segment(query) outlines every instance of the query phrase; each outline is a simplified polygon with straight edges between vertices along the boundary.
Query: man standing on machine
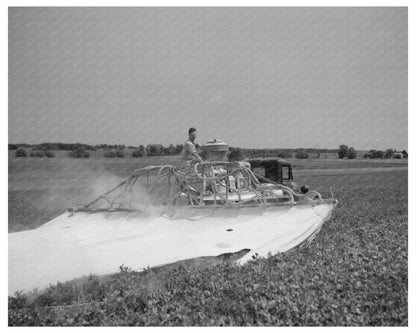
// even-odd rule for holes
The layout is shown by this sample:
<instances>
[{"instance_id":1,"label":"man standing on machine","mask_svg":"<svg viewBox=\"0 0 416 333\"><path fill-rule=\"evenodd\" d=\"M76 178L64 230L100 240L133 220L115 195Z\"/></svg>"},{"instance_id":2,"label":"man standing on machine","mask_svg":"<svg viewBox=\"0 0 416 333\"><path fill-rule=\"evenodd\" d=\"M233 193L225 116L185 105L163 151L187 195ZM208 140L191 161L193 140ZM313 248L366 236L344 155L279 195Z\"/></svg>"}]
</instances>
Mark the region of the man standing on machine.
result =
<instances>
[{"instance_id":1,"label":"man standing on machine","mask_svg":"<svg viewBox=\"0 0 416 333\"><path fill-rule=\"evenodd\" d=\"M191 127L188 132L189 136L188 140L184 143L181 155L183 161L188 163L193 162L199 163L202 162L202 159L197 152L195 140L197 136L197 132L195 128Z\"/></svg>"}]
</instances>

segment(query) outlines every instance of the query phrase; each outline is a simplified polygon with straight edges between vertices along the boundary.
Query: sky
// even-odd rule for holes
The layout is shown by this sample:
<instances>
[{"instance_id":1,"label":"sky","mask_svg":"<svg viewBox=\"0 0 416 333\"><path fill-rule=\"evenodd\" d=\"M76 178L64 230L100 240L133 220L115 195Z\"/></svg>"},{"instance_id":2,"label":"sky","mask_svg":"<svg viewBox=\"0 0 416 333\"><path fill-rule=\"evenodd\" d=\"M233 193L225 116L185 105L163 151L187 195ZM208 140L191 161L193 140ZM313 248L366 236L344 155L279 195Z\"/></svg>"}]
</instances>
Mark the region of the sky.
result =
<instances>
[{"instance_id":1,"label":"sky","mask_svg":"<svg viewBox=\"0 0 416 333\"><path fill-rule=\"evenodd\" d=\"M406 7L267 7L175 8L129 7L15 8L9 9L9 92L8 131L9 143L73 142L136 145L182 143L187 139L189 127L197 127L199 144L214 138L223 140L231 146L249 148L337 148L341 143L360 149L408 149L408 12Z\"/></svg>"}]
</instances>

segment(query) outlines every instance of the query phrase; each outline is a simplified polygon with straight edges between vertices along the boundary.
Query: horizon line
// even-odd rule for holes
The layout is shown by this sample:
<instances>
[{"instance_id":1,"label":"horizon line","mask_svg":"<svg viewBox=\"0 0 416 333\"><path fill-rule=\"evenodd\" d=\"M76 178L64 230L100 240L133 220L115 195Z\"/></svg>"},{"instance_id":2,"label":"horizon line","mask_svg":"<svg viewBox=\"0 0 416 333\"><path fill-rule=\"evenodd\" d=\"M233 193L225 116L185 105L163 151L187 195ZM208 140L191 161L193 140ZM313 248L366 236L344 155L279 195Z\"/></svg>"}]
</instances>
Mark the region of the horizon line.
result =
<instances>
[{"instance_id":1,"label":"horizon line","mask_svg":"<svg viewBox=\"0 0 416 333\"><path fill-rule=\"evenodd\" d=\"M179 145L183 145L183 143L173 144L173 143L165 145L158 143L152 143L135 145L117 144L102 143L98 144L91 144L79 142L72 142L74 143L67 142L63 142L60 141L56 142L29 143L24 142L22 143L13 143L9 142L8 145L18 145L16 146L27 145L32 146L46 144L66 144L71 145L69 144L76 145L74 144L86 145L90 146L95 147L99 145L105 145L120 146L124 145L126 148L131 147L138 147L141 145L145 147L145 148L149 145L160 145L163 147L168 147L171 145L175 146ZM336 148L328 148L306 147L298 147L286 148L278 147L272 148L268 147L260 148L249 148L245 147L233 146L229 145L229 148L252 149L256 149L261 150L259 149L280 150L298 149L311 150L338 150L339 146ZM345 145L349 148L353 148L357 151L384 150L374 148L356 148L352 146ZM395 148L392 147L388 148L383 149L385 150L392 149L397 151L408 150L407 148Z\"/></svg>"}]
</instances>

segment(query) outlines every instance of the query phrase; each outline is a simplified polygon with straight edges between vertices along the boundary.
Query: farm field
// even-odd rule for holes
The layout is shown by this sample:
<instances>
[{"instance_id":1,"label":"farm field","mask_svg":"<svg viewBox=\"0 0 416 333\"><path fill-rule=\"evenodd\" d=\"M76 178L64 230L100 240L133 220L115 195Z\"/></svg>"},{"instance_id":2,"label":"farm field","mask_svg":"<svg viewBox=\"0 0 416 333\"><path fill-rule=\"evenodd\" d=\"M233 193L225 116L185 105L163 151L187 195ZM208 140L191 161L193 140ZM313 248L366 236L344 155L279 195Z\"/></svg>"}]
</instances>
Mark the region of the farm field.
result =
<instances>
[{"instance_id":1,"label":"farm field","mask_svg":"<svg viewBox=\"0 0 416 333\"><path fill-rule=\"evenodd\" d=\"M175 264L165 268L149 269L140 274L122 266L119 274L105 278L91 277L85 282L66 283L50 287L46 292L9 298L9 325L220 325L383 326L406 326L408 322L408 175L407 160L370 161L364 160L293 160L295 181L320 191L324 197L331 196L329 188L340 202L332 217L309 245L269 258L257 258L245 265L239 266L217 258L207 258ZM134 170L147 165L176 164L179 158L159 157L114 159L96 158L77 160L58 156L51 159L9 157L9 233L35 228L60 214L73 203L86 202L120 182Z\"/></svg>"},{"instance_id":2,"label":"farm field","mask_svg":"<svg viewBox=\"0 0 416 333\"><path fill-rule=\"evenodd\" d=\"M67 158L63 152L59 152L58 157L49 159L45 158L21 158L9 157L8 195L9 199L9 232L20 231L35 228L59 215L74 204L88 202L125 179L134 170L150 165L172 164L177 165L180 161L179 157L167 157L125 158L105 158L75 159ZM359 160L301 160L293 159L294 171L294 178L298 183L305 178L304 184L309 184L309 177L312 182L317 176L350 174L359 173L370 174L381 171L386 168L391 171L407 170L407 160L383 160L379 161ZM337 187L330 185L335 193L337 193Z\"/></svg>"}]
</instances>

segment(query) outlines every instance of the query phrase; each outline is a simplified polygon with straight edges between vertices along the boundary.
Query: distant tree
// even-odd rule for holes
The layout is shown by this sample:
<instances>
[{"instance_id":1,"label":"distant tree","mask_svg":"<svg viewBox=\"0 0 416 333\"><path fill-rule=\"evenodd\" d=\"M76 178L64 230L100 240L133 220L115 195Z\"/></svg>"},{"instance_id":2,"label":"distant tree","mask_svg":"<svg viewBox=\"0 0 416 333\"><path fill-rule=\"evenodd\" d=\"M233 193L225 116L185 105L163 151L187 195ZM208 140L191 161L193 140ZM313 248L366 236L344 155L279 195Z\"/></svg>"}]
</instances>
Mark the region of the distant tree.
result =
<instances>
[{"instance_id":1,"label":"distant tree","mask_svg":"<svg viewBox=\"0 0 416 333\"><path fill-rule=\"evenodd\" d=\"M132 151L132 157L139 158L139 157L143 157L143 156L139 150L138 149L134 149L136 150Z\"/></svg>"},{"instance_id":2,"label":"distant tree","mask_svg":"<svg viewBox=\"0 0 416 333\"><path fill-rule=\"evenodd\" d=\"M60 141L57 145L59 150L71 150L69 144L64 143L60 143Z\"/></svg>"},{"instance_id":3,"label":"distant tree","mask_svg":"<svg viewBox=\"0 0 416 333\"><path fill-rule=\"evenodd\" d=\"M17 150L18 149L18 145L14 144L8 144L8 150Z\"/></svg>"},{"instance_id":4,"label":"distant tree","mask_svg":"<svg viewBox=\"0 0 416 333\"><path fill-rule=\"evenodd\" d=\"M175 151L175 155L177 155L181 154L183 147L183 145L181 144L177 145L176 144Z\"/></svg>"},{"instance_id":5,"label":"distant tree","mask_svg":"<svg viewBox=\"0 0 416 333\"><path fill-rule=\"evenodd\" d=\"M168 149L169 151L169 155L175 155L176 153L176 149L174 145L172 144L170 144Z\"/></svg>"},{"instance_id":6,"label":"distant tree","mask_svg":"<svg viewBox=\"0 0 416 333\"><path fill-rule=\"evenodd\" d=\"M387 149L384 155L384 158L389 159L393 157L394 151L393 149Z\"/></svg>"},{"instance_id":7,"label":"distant tree","mask_svg":"<svg viewBox=\"0 0 416 333\"><path fill-rule=\"evenodd\" d=\"M59 148L58 149L58 144L54 143L41 143L41 144L36 146L37 149L46 150L58 150Z\"/></svg>"},{"instance_id":8,"label":"distant tree","mask_svg":"<svg viewBox=\"0 0 416 333\"><path fill-rule=\"evenodd\" d=\"M159 144L148 144L146 148L146 154L149 156L159 156L163 151L163 146Z\"/></svg>"},{"instance_id":9,"label":"distant tree","mask_svg":"<svg viewBox=\"0 0 416 333\"><path fill-rule=\"evenodd\" d=\"M169 147L164 147L163 144L160 152L159 150L159 155L163 156L170 155Z\"/></svg>"},{"instance_id":10,"label":"distant tree","mask_svg":"<svg viewBox=\"0 0 416 333\"><path fill-rule=\"evenodd\" d=\"M26 150L21 147L19 147L15 152L15 157L27 157L27 154Z\"/></svg>"},{"instance_id":11,"label":"distant tree","mask_svg":"<svg viewBox=\"0 0 416 333\"><path fill-rule=\"evenodd\" d=\"M230 152L228 157L229 161L241 161L245 159L245 156L243 150L240 148L232 148L231 147Z\"/></svg>"},{"instance_id":12,"label":"distant tree","mask_svg":"<svg viewBox=\"0 0 416 333\"><path fill-rule=\"evenodd\" d=\"M408 158L408 154L406 150L403 150L402 153L404 158Z\"/></svg>"},{"instance_id":13,"label":"distant tree","mask_svg":"<svg viewBox=\"0 0 416 333\"><path fill-rule=\"evenodd\" d=\"M103 150L104 149L108 149L108 145L106 144L98 144L94 147L97 149L99 149Z\"/></svg>"},{"instance_id":14,"label":"distant tree","mask_svg":"<svg viewBox=\"0 0 416 333\"><path fill-rule=\"evenodd\" d=\"M139 146L139 147L135 149L132 153L132 156L137 158L138 157L144 157L146 154L146 150L144 146L142 145Z\"/></svg>"},{"instance_id":15,"label":"distant tree","mask_svg":"<svg viewBox=\"0 0 416 333\"><path fill-rule=\"evenodd\" d=\"M339 147L338 154L339 158L342 159L343 159L348 156L348 146L344 145L340 145Z\"/></svg>"},{"instance_id":16,"label":"distant tree","mask_svg":"<svg viewBox=\"0 0 416 333\"><path fill-rule=\"evenodd\" d=\"M373 150L373 149L368 152L368 157L371 159L380 159L384 158L385 154L385 152L380 150Z\"/></svg>"},{"instance_id":17,"label":"distant tree","mask_svg":"<svg viewBox=\"0 0 416 333\"><path fill-rule=\"evenodd\" d=\"M376 159L377 157L377 151L372 149L367 153L368 158L372 159Z\"/></svg>"},{"instance_id":18,"label":"distant tree","mask_svg":"<svg viewBox=\"0 0 416 333\"><path fill-rule=\"evenodd\" d=\"M308 153L305 151L299 151L295 153L295 158L300 159L308 159L309 157Z\"/></svg>"},{"instance_id":19,"label":"distant tree","mask_svg":"<svg viewBox=\"0 0 416 333\"><path fill-rule=\"evenodd\" d=\"M115 153L118 158L124 158L124 150L122 149L116 149L116 153Z\"/></svg>"},{"instance_id":20,"label":"distant tree","mask_svg":"<svg viewBox=\"0 0 416 333\"><path fill-rule=\"evenodd\" d=\"M349 147L347 156L349 160L350 159L355 159L357 158L357 154L356 150L352 147Z\"/></svg>"},{"instance_id":21,"label":"distant tree","mask_svg":"<svg viewBox=\"0 0 416 333\"><path fill-rule=\"evenodd\" d=\"M111 150L106 150L108 151L104 151L103 156L107 158L114 158L116 157L116 153L115 152Z\"/></svg>"},{"instance_id":22,"label":"distant tree","mask_svg":"<svg viewBox=\"0 0 416 333\"><path fill-rule=\"evenodd\" d=\"M54 152L49 150L45 150L44 153L45 153L45 157L50 158L51 158L55 157L55 153Z\"/></svg>"},{"instance_id":23,"label":"distant tree","mask_svg":"<svg viewBox=\"0 0 416 333\"><path fill-rule=\"evenodd\" d=\"M30 153L30 156L33 157L38 157L40 158L45 157L45 151L43 150L36 149L32 149Z\"/></svg>"},{"instance_id":24,"label":"distant tree","mask_svg":"<svg viewBox=\"0 0 416 333\"><path fill-rule=\"evenodd\" d=\"M385 157L385 151L378 150L376 154L377 158L384 159Z\"/></svg>"},{"instance_id":25,"label":"distant tree","mask_svg":"<svg viewBox=\"0 0 416 333\"><path fill-rule=\"evenodd\" d=\"M287 151L281 151L277 153L277 156L281 158L292 158L292 153L291 153Z\"/></svg>"},{"instance_id":26,"label":"distant tree","mask_svg":"<svg viewBox=\"0 0 416 333\"><path fill-rule=\"evenodd\" d=\"M253 157L252 156L251 150L249 149L242 148L243 153L246 159L249 158Z\"/></svg>"},{"instance_id":27,"label":"distant tree","mask_svg":"<svg viewBox=\"0 0 416 333\"><path fill-rule=\"evenodd\" d=\"M142 155L143 156L147 155L146 154L146 150L144 146L143 145L139 145L138 150Z\"/></svg>"},{"instance_id":28,"label":"distant tree","mask_svg":"<svg viewBox=\"0 0 416 333\"><path fill-rule=\"evenodd\" d=\"M73 158L88 158L90 157L90 153L88 152L84 146L79 146L73 145L72 149L67 155L68 157Z\"/></svg>"},{"instance_id":29,"label":"distant tree","mask_svg":"<svg viewBox=\"0 0 416 333\"><path fill-rule=\"evenodd\" d=\"M31 148L31 145L30 144L22 143L18 143L17 146L23 148Z\"/></svg>"}]
</instances>

